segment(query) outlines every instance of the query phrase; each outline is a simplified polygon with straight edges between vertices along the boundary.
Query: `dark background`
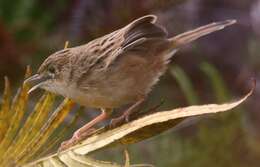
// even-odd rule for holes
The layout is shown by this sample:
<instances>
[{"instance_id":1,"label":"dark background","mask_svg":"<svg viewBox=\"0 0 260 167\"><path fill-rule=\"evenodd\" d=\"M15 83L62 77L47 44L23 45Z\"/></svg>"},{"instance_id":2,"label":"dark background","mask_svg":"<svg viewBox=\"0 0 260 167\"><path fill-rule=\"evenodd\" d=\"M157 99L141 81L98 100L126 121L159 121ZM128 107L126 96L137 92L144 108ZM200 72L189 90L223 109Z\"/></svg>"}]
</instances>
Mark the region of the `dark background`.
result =
<instances>
[{"instance_id":1,"label":"dark background","mask_svg":"<svg viewBox=\"0 0 260 167\"><path fill-rule=\"evenodd\" d=\"M259 73L260 67L259 53L260 49L260 0L254 0L153 0L38 0L0 0L0 78L9 75L13 88L21 84L26 65L31 65L34 72L44 59L52 53L63 48L66 40L70 42L69 46L71 47L86 43L94 38L104 35L125 25L134 19L147 14L156 14L160 23L166 27L171 36L211 22L229 19L237 19L237 24L222 31L214 33L187 46L178 52L173 58L168 71L163 77L150 96L149 105L158 104L162 98L165 102L160 110L194 104L215 103L224 102L243 95L249 90L251 77L255 77L260 83ZM177 128L154 138L129 147L131 160L132 163L149 163L159 166L190 166L194 167L211 166L222 166L251 167L259 165L260 151L260 90L258 85L254 94L242 108L226 113L192 119L187 121ZM122 152L115 150L109 150L108 153L100 153L99 159L114 161L122 161ZM79 121L78 126L94 115L86 111L85 116Z\"/></svg>"}]
</instances>

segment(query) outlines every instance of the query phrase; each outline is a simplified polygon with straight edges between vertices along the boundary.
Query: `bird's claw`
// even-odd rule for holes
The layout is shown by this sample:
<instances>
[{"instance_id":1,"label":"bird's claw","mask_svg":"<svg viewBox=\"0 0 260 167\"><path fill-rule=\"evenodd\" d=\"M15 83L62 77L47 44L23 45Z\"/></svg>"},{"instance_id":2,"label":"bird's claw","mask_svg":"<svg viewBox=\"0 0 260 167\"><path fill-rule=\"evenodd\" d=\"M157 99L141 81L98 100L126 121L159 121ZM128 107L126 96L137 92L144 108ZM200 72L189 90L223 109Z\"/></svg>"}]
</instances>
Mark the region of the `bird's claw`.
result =
<instances>
[{"instance_id":1,"label":"bird's claw","mask_svg":"<svg viewBox=\"0 0 260 167\"><path fill-rule=\"evenodd\" d=\"M89 135L93 134L94 130L95 131L97 130L94 128L92 128L88 130L84 132L83 133L80 129L75 132L74 133L71 139L68 140L61 143L61 144L58 151L61 152L59 151L63 151L73 146L81 141L88 136L91 136Z\"/></svg>"},{"instance_id":2,"label":"bird's claw","mask_svg":"<svg viewBox=\"0 0 260 167\"><path fill-rule=\"evenodd\" d=\"M122 116L112 119L109 125L109 128L112 129L121 125L130 121L130 115L126 114L122 115Z\"/></svg>"},{"instance_id":3,"label":"bird's claw","mask_svg":"<svg viewBox=\"0 0 260 167\"><path fill-rule=\"evenodd\" d=\"M73 138L70 139L61 143L60 148L59 146L58 152L64 151L65 150L71 147L77 143L77 141Z\"/></svg>"}]
</instances>

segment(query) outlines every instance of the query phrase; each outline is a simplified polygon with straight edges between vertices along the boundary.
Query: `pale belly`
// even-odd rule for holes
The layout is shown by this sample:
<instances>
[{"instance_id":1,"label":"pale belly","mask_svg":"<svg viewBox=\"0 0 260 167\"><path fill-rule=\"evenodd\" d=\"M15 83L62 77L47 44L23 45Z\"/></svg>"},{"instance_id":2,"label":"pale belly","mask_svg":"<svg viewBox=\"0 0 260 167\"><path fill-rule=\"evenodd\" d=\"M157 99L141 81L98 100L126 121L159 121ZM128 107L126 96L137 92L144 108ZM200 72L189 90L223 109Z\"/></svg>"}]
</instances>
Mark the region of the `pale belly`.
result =
<instances>
[{"instance_id":1,"label":"pale belly","mask_svg":"<svg viewBox=\"0 0 260 167\"><path fill-rule=\"evenodd\" d=\"M102 86L97 86L100 88L89 87L91 88L85 89L78 89L75 85L71 85L69 86L63 83L57 84L52 83L50 87L42 87L46 90L63 96L71 99L79 104L87 107L98 108L117 108L125 104L127 104L136 101L138 98L138 93L134 91L132 91L131 87L133 87L133 83L129 80L125 80L125 84L122 80L119 85L118 83L117 85L113 84L112 85L108 83L107 84ZM95 85L99 85L98 83Z\"/></svg>"},{"instance_id":2,"label":"pale belly","mask_svg":"<svg viewBox=\"0 0 260 167\"><path fill-rule=\"evenodd\" d=\"M131 103L137 101L139 98L139 93L135 91L133 86L129 85L129 81L128 84L121 83L121 84L111 86L109 84L103 87L99 88L91 88L88 90L72 90L69 96L70 98L74 100L78 103L85 106L89 107L100 108L117 108L125 104Z\"/></svg>"}]
</instances>

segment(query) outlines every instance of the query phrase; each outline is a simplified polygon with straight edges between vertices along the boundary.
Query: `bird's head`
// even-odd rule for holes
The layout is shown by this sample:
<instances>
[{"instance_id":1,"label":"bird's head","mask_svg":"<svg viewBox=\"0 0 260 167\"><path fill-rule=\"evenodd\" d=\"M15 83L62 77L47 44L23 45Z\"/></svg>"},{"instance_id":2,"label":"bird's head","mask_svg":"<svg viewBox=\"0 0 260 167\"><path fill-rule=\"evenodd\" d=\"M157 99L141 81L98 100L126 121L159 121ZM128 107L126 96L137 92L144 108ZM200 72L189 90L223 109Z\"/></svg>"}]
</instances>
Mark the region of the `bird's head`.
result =
<instances>
[{"instance_id":1,"label":"bird's head","mask_svg":"<svg viewBox=\"0 0 260 167\"><path fill-rule=\"evenodd\" d=\"M70 66L69 59L70 61L69 54L69 49L65 49L60 51L59 51L49 56L41 65L38 70L36 74L26 79L24 82L29 84L33 87L29 90L29 93L33 91L38 88L42 88L49 91L56 93L61 94L60 89L63 87L67 80L70 72Z\"/></svg>"}]
</instances>

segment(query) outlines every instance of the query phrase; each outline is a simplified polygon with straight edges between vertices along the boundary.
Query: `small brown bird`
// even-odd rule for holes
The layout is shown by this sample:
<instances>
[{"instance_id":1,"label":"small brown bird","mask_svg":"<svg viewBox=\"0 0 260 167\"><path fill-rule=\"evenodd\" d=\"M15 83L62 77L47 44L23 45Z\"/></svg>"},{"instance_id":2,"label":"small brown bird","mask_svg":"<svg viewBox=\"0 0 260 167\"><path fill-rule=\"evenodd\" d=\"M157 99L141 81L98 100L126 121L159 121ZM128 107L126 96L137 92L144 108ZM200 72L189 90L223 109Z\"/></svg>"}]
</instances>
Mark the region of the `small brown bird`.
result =
<instances>
[{"instance_id":1,"label":"small brown bird","mask_svg":"<svg viewBox=\"0 0 260 167\"><path fill-rule=\"evenodd\" d=\"M74 140L80 139L83 136L96 124L101 121L108 118L113 109L123 105L133 103L133 105L119 118L116 121L127 118L132 111L143 102L145 98L159 78L166 70L171 57L183 46L205 35L221 30L227 26L234 24L236 20L229 20L212 23L170 38L167 37L167 31L162 27L156 24L157 17L153 15L147 15L135 20L126 26L109 34L94 40L84 45L59 51L49 56L43 63L36 74L24 81L33 84L30 92L38 88L42 88L46 90L72 99L82 105L89 107L100 108L102 112L100 115L75 132L72 138Z\"/></svg>"}]
</instances>

